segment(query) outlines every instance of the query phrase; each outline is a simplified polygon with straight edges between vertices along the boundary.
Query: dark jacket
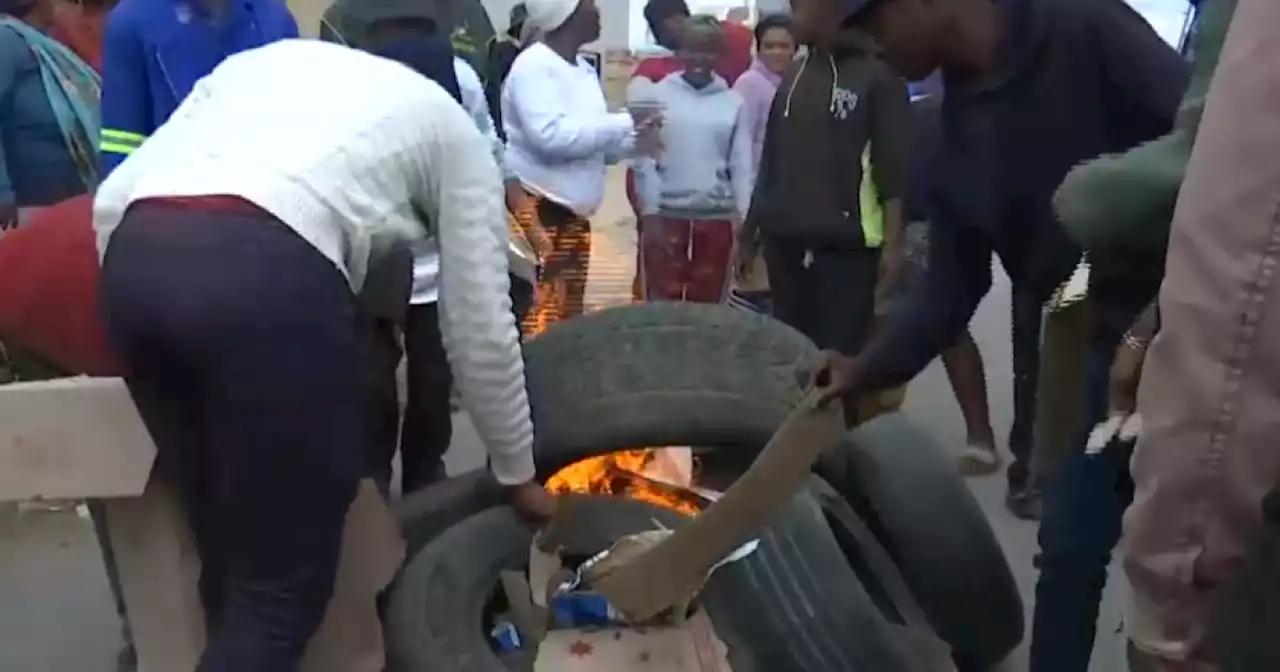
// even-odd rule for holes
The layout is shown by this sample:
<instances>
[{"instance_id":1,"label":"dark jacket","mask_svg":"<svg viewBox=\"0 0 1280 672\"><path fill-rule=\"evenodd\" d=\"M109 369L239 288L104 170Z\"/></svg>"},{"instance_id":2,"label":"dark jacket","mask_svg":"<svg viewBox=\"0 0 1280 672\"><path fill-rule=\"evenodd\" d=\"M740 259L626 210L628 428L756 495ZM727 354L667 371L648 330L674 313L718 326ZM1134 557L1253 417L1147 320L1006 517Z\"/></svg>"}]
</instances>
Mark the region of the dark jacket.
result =
<instances>
[{"instance_id":1,"label":"dark jacket","mask_svg":"<svg viewBox=\"0 0 1280 672\"><path fill-rule=\"evenodd\" d=\"M771 108L754 195L748 217L750 226L757 227L766 236L801 241L819 247L859 247L878 244L878 232L864 231L859 205L863 153L869 142L872 177L881 202L901 197L905 193L909 162L910 113L905 83L877 58L868 39L851 30L844 33L831 51L812 50L782 80Z\"/></svg>"},{"instance_id":2,"label":"dark jacket","mask_svg":"<svg viewBox=\"0 0 1280 672\"><path fill-rule=\"evenodd\" d=\"M1003 6L1007 37L990 75L979 82L947 76L942 124L943 146L936 167L926 280L867 347L859 384L872 388L889 387L911 379L962 332L991 285L991 256L996 253L1013 282L1044 300L1070 273L1081 253L1053 216L1052 195L1069 169L1105 153L1121 152L1169 131L1188 78L1188 66L1124 0L996 0Z\"/></svg>"},{"instance_id":3,"label":"dark jacket","mask_svg":"<svg viewBox=\"0 0 1280 672\"><path fill-rule=\"evenodd\" d=\"M941 143L941 113L943 94L940 88L936 93L922 94L911 102L911 154L909 190L905 196L904 212L907 222L926 221L929 217L929 206L934 180L934 170Z\"/></svg>"}]
</instances>

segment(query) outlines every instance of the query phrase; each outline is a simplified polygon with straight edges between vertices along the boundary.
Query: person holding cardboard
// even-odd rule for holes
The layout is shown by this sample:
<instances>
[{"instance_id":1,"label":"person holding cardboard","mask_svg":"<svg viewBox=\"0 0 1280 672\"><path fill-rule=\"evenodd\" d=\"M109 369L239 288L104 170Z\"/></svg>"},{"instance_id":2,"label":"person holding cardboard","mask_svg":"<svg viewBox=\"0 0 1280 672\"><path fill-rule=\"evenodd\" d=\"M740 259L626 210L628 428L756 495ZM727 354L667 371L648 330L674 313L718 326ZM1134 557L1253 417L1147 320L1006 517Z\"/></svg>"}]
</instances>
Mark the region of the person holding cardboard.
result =
<instances>
[{"instance_id":1,"label":"person holding cardboard","mask_svg":"<svg viewBox=\"0 0 1280 672\"><path fill-rule=\"evenodd\" d=\"M947 89L942 121L945 131L932 189L928 266L924 279L855 357L832 352L819 372L830 397L857 396L903 383L916 375L945 348L954 345L992 285L992 256L998 255L1011 281L1019 309L1014 347L1027 353L1024 382L1038 375L1040 340L1029 336L1040 323L1020 311L1027 304L1031 315L1070 279L1082 253L1053 214L1052 196L1071 167L1105 154L1124 151L1170 130L1189 73L1183 60L1128 4L1111 0L1020 0L1012 3L983 0L851 0L845 3L854 27L867 31L882 48L885 60L902 76L916 81L941 68ZM1031 446L1019 441L1007 473L1006 506L1019 518L1039 517L1043 482L1052 476L1052 468L1034 469ZM1031 414L1037 432L1076 423L1054 417L1075 411L1076 404L1064 404L1050 412ZM1133 315L1106 325L1107 338L1118 339ZM1045 397L1046 383L1033 389L1030 402Z\"/></svg>"},{"instance_id":2,"label":"person holding cardboard","mask_svg":"<svg viewBox=\"0 0 1280 672\"><path fill-rule=\"evenodd\" d=\"M126 383L157 446L159 467L170 474L182 493L204 566L201 589L211 631L199 672L293 670L322 618L333 588L345 518L365 469L366 444L363 355L356 332L356 298L370 270L395 243L434 235L442 251L440 317L455 381L489 451L490 467L520 513L535 519L550 516L555 503L534 479L532 428L516 331L508 294L506 231L500 175L487 142L461 107L436 84L400 64L342 46L318 41L288 40L232 56L198 83L179 111L102 183L93 208L102 263L101 292L108 336L124 367Z\"/></svg>"}]
</instances>

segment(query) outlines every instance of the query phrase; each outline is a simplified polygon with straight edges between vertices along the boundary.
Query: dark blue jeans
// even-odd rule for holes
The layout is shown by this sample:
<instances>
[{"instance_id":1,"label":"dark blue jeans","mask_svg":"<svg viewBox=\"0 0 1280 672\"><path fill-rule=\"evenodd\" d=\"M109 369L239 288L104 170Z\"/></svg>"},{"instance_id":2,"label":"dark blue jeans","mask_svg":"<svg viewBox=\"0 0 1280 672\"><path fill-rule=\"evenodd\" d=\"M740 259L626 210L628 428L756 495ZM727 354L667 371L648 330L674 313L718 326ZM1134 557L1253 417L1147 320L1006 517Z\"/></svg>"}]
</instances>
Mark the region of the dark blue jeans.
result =
<instances>
[{"instance_id":1,"label":"dark blue jeans","mask_svg":"<svg viewBox=\"0 0 1280 672\"><path fill-rule=\"evenodd\" d=\"M296 669L308 641L320 624L332 592L346 514L370 454L365 354L357 333L355 298L338 268L292 230L265 213L207 212L172 206L134 204L114 234L102 270L101 291L109 338L126 367L125 381L157 448L157 467L170 475L182 495L202 564L200 590L210 633L197 672L282 672Z\"/></svg>"},{"instance_id":2,"label":"dark blue jeans","mask_svg":"<svg viewBox=\"0 0 1280 672\"><path fill-rule=\"evenodd\" d=\"M1040 548L1029 672L1087 672L1094 643L1099 607L1113 548L1120 538L1122 514L1133 499L1133 483L1129 472L1130 446L1113 445L1095 456L1083 451L1089 431L1107 412L1108 371L1115 348L1106 346L1091 353L1085 393L1087 423L1079 440L1080 449L1066 458L1046 487L1038 539Z\"/></svg>"}]
</instances>

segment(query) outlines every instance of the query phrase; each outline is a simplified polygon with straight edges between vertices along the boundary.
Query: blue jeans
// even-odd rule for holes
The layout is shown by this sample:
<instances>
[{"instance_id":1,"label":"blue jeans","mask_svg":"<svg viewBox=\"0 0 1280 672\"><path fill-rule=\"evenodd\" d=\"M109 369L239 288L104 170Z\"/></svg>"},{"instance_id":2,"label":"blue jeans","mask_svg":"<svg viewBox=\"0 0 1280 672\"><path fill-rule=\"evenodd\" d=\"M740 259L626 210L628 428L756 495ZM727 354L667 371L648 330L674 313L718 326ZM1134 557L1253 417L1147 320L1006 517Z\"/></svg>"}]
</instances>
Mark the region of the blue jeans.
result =
<instances>
[{"instance_id":1,"label":"blue jeans","mask_svg":"<svg viewBox=\"0 0 1280 672\"><path fill-rule=\"evenodd\" d=\"M1130 446L1111 446L1097 455L1087 455L1083 449L1090 429L1106 414L1109 368L1114 348L1093 351L1084 390L1087 422L1079 441L1080 450L1067 457L1046 487L1038 538L1040 550L1029 672L1087 672L1093 648L1099 607L1113 548L1120 538L1122 514L1133 499L1133 483L1129 472Z\"/></svg>"}]
</instances>

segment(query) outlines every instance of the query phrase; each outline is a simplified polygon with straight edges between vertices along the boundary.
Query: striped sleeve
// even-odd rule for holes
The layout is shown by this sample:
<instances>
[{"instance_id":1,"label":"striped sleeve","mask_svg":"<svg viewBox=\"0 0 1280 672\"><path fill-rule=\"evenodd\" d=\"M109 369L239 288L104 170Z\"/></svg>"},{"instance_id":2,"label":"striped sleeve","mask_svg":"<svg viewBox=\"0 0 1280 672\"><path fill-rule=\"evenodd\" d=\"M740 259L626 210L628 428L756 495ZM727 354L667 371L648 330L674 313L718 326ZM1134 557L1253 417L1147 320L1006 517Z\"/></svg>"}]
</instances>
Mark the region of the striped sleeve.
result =
<instances>
[{"instance_id":1,"label":"striped sleeve","mask_svg":"<svg viewBox=\"0 0 1280 672\"><path fill-rule=\"evenodd\" d=\"M105 177L142 144L158 123L152 118L150 92L147 79L146 55L131 14L118 8L109 15L104 33L100 147L101 171Z\"/></svg>"},{"instance_id":2,"label":"striped sleeve","mask_svg":"<svg viewBox=\"0 0 1280 672\"><path fill-rule=\"evenodd\" d=\"M113 153L122 156L127 156L140 147L146 136L133 132L108 128L101 129L100 150L105 153Z\"/></svg>"}]
</instances>

